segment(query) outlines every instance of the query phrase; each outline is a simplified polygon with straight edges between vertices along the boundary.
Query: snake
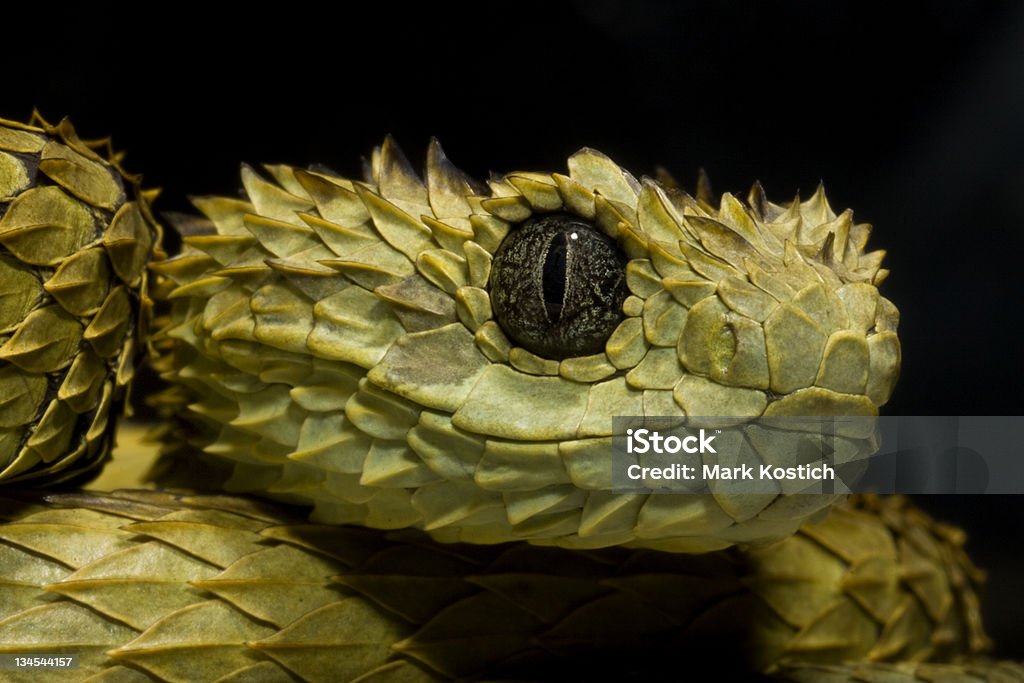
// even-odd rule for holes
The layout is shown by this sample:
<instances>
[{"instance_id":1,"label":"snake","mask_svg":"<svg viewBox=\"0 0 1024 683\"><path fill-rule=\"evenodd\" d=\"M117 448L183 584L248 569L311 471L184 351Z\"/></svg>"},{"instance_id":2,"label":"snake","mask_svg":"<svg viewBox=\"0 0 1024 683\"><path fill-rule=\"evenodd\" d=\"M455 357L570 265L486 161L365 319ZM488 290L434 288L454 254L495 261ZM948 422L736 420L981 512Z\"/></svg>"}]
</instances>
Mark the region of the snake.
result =
<instances>
[{"instance_id":1,"label":"snake","mask_svg":"<svg viewBox=\"0 0 1024 683\"><path fill-rule=\"evenodd\" d=\"M716 201L703 175L693 196L666 174L638 179L602 153L586 148L569 157L565 173L512 172L480 182L461 172L432 140L422 178L390 137L365 160L363 178L347 178L324 167L242 166L240 197L194 197L200 216L169 216L183 245L167 258L148 192L106 141L83 141L66 120L54 126L38 115L28 124L0 121L0 482L5 483L0 529L0 653L75 653L82 680L590 680L711 671L716 676L762 673L784 680L1022 680L1017 665L975 662L989 646L978 616L981 575L963 552L963 533L930 519L901 498L851 497L772 481L752 490L713 480L701 494L622 493L612 480L613 416L677 419L714 415L721 425L799 416L876 416L893 391L901 364L897 308L881 294L883 251L865 251L872 227L832 209L821 186L807 199L775 204L757 183L744 200L725 192ZM162 490L75 491L105 463L142 355L166 387L147 396L162 416L163 454L148 475ZM742 462L778 465L779 451L822 447L811 437L753 430L743 437ZM878 445L864 435L840 435L837 453L852 461Z\"/></svg>"}]
</instances>

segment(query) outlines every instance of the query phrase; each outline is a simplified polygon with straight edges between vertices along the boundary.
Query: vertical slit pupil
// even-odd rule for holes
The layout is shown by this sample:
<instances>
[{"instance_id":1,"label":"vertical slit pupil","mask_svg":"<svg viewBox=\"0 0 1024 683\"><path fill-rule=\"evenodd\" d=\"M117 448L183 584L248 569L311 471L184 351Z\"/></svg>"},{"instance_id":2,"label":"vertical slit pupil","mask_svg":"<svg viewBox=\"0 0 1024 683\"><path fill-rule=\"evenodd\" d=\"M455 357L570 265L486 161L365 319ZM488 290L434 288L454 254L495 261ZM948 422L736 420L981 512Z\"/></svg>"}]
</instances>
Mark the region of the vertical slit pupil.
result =
<instances>
[{"instance_id":1,"label":"vertical slit pupil","mask_svg":"<svg viewBox=\"0 0 1024 683\"><path fill-rule=\"evenodd\" d=\"M553 324L560 320L566 289L567 253L568 244L565 232L559 231L553 236L548 248L543 269L543 289L544 303L549 321Z\"/></svg>"}]
</instances>

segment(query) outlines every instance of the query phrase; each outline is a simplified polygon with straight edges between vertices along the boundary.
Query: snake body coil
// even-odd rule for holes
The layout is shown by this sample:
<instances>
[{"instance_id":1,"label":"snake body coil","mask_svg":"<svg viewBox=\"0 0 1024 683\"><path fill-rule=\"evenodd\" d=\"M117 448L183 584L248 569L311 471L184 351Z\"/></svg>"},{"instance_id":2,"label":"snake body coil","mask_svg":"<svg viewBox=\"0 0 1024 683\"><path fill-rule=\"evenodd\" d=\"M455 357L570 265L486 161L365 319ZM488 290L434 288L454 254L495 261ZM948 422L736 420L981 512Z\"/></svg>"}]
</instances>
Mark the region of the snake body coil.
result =
<instances>
[{"instance_id":1,"label":"snake body coil","mask_svg":"<svg viewBox=\"0 0 1024 683\"><path fill-rule=\"evenodd\" d=\"M311 525L278 509L227 496L166 494L134 491L109 494L55 494L44 499L0 499L0 564L9 580L0 582L0 652L78 653L89 681L140 680L193 681L359 680L414 681L488 678L602 680L671 671L732 673L788 667L810 662L921 660L948 661L985 648L976 599L978 575L961 550L962 537L896 500L861 500L780 543L741 554L732 550L697 556L620 548L576 552L518 544L490 546L432 544L423 534Z\"/></svg>"},{"instance_id":2,"label":"snake body coil","mask_svg":"<svg viewBox=\"0 0 1024 683\"><path fill-rule=\"evenodd\" d=\"M138 346L136 331L141 312L140 293L146 288L148 263L159 240L158 229L149 212L148 196L140 192L134 178L125 175L105 141L83 143L67 121L53 127L41 119L31 126L0 120L0 482L64 481L96 467L108 453L112 443L112 416L119 413L135 369Z\"/></svg>"}]
</instances>

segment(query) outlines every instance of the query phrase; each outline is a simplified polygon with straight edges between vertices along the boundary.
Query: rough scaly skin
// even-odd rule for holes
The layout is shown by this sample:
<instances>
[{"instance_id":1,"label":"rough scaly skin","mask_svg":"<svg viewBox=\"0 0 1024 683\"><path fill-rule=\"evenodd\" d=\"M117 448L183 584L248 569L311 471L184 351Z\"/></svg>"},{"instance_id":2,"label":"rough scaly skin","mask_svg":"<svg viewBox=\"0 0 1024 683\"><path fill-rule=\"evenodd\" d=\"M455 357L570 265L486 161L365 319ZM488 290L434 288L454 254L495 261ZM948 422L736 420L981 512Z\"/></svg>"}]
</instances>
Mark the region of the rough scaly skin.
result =
<instances>
[{"instance_id":1,"label":"rough scaly skin","mask_svg":"<svg viewBox=\"0 0 1024 683\"><path fill-rule=\"evenodd\" d=\"M148 277L146 265L159 249L159 231L148 209L152 195L140 191L136 178L125 174L107 141L83 142L66 120L54 126L37 116L31 126L0 119L0 483L51 483L70 479L98 466L111 449L114 418L119 414L134 371L139 343L136 333Z\"/></svg>"},{"instance_id":2,"label":"rough scaly skin","mask_svg":"<svg viewBox=\"0 0 1024 683\"><path fill-rule=\"evenodd\" d=\"M483 194L431 144L423 183L390 139L375 153L365 182L285 166L268 167L273 183L246 166L241 175L248 199L203 198L195 204L210 220L205 227L192 222L182 255L157 266L170 281L171 314L163 333L162 376L182 387L166 404L192 424L189 441L227 468L225 488L315 505L314 520L385 528L420 527L440 540L488 543L518 540L580 548L627 544L692 552L781 539L834 501L834 496L795 495L779 485L756 494L730 493L727 483L712 485L713 496L614 495L609 464L612 415L690 416L875 415L892 391L900 362L896 308L877 292L882 252L864 253L870 227L833 212L820 188L808 201L776 206L755 185L746 204L725 193L718 207L651 180L637 181L599 152L584 149L569 159L567 173L513 173L492 180ZM493 319L487 285L492 255L510 228L535 214L557 211L592 221L628 256L625 316L599 354L553 362L513 345ZM839 451L863 455L873 444L849 440ZM770 464L771 451L752 456Z\"/></svg>"},{"instance_id":3,"label":"rough scaly skin","mask_svg":"<svg viewBox=\"0 0 1024 683\"><path fill-rule=\"evenodd\" d=\"M488 677L563 680L701 670L701 662L720 676L731 668L797 674L803 662L956 660L985 648L975 591L980 577L962 551L963 534L933 522L899 499L862 499L837 507L826 521L805 526L795 536L766 548L695 555L617 548L579 552L517 544L482 546L437 544L412 529L395 532L307 524L286 509L223 495L122 491L111 493L70 493L0 498L0 616L0 652L80 654L79 681L145 680L192 681L290 680L288 671L304 680L429 680ZM23 679L41 681L39 671Z\"/></svg>"}]
</instances>

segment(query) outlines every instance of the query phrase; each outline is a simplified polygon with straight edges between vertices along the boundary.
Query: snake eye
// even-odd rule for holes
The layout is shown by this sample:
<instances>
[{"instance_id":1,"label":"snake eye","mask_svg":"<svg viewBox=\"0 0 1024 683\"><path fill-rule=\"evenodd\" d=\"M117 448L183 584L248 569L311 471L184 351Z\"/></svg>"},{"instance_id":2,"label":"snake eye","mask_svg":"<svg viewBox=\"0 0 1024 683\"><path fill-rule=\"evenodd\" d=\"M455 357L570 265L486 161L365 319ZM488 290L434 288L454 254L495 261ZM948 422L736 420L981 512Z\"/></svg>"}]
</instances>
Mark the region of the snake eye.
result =
<instances>
[{"instance_id":1,"label":"snake eye","mask_svg":"<svg viewBox=\"0 0 1024 683\"><path fill-rule=\"evenodd\" d=\"M628 292L625 280L626 258L613 241L589 223L579 218L563 214L551 214L529 219L510 232L496 251L491 268L489 286L493 312L500 326L520 346L542 357L558 360L569 357L598 353L623 317L622 306Z\"/></svg>"}]
</instances>

